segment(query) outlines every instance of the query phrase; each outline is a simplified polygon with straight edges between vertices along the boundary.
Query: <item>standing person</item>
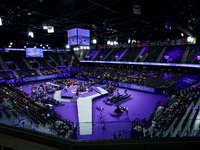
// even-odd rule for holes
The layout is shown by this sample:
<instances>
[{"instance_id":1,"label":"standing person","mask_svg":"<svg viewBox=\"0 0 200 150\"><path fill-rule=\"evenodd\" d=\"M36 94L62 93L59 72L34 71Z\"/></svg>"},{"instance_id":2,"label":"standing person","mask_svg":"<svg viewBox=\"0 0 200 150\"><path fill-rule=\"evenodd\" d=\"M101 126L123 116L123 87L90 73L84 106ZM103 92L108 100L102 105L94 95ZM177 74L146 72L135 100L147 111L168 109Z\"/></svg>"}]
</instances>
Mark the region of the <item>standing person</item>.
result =
<instances>
[{"instance_id":1,"label":"standing person","mask_svg":"<svg viewBox=\"0 0 200 150\"><path fill-rule=\"evenodd\" d=\"M117 92L118 97L120 94L118 89Z\"/></svg>"},{"instance_id":2,"label":"standing person","mask_svg":"<svg viewBox=\"0 0 200 150\"><path fill-rule=\"evenodd\" d=\"M76 123L74 123L73 128L74 129L73 132L73 138L76 139L77 139L77 135L76 134L77 128Z\"/></svg>"},{"instance_id":3,"label":"standing person","mask_svg":"<svg viewBox=\"0 0 200 150\"><path fill-rule=\"evenodd\" d=\"M155 121L152 121L153 133L155 131L156 123Z\"/></svg>"},{"instance_id":4,"label":"standing person","mask_svg":"<svg viewBox=\"0 0 200 150\"><path fill-rule=\"evenodd\" d=\"M120 133L118 137L118 139L123 139L123 137L121 133Z\"/></svg>"},{"instance_id":5,"label":"standing person","mask_svg":"<svg viewBox=\"0 0 200 150\"><path fill-rule=\"evenodd\" d=\"M128 106L125 107L126 113L127 116L128 114Z\"/></svg>"},{"instance_id":6,"label":"standing person","mask_svg":"<svg viewBox=\"0 0 200 150\"><path fill-rule=\"evenodd\" d=\"M123 92L126 94L127 93L127 89Z\"/></svg>"}]
</instances>

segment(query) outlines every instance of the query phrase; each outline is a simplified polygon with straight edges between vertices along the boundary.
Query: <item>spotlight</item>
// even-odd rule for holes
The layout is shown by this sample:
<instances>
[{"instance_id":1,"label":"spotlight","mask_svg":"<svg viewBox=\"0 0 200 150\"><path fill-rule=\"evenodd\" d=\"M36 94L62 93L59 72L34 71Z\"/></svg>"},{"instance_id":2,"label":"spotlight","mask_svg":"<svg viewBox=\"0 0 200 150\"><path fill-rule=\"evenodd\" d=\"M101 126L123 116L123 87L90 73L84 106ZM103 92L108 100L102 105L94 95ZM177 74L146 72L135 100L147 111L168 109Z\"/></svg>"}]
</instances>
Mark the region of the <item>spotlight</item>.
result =
<instances>
[{"instance_id":1,"label":"spotlight","mask_svg":"<svg viewBox=\"0 0 200 150\"><path fill-rule=\"evenodd\" d=\"M87 45L87 49L90 49L89 45L88 47Z\"/></svg>"},{"instance_id":2,"label":"spotlight","mask_svg":"<svg viewBox=\"0 0 200 150\"><path fill-rule=\"evenodd\" d=\"M13 46L9 45L8 48L9 46L9 48Z\"/></svg>"},{"instance_id":3,"label":"spotlight","mask_svg":"<svg viewBox=\"0 0 200 150\"><path fill-rule=\"evenodd\" d=\"M181 34L182 38L184 35L182 32Z\"/></svg>"},{"instance_id":4,"label":"spotlight","mask_svg":"<svg viewBox=\"0 0 200 150\"><path fill-rule=\"evenodd\" d=\"M11 43L10 41L10 45L13 45L12 41Z\"/></svg>"},{"instance_id":5,"label":"spotlight","mask_svg":"<svg viewBox=\"0 0 200 150\"><path fill-rule=\"evenodd\" d=\"M50 49L50 47L47 48Z\"/></svg>"},{"instance_id":6,"label":"spotlight","mask_svg":"<svg viewBox=\"0 0 200 150\"><path fill-rule=\"evenodd\" d=\"M132 42L131 41L131 39L128 39L128 43Z\"/></svg>"},{"instance_id":7,"label":"spotlight","mask_svg":"<svg viewBox=\"0 0 200 150\"><path fill-rule=\"evenodd\" d=\"M42 48L45 49L45 47Z\"/></svg>"},{"instance_id":8,"label":"spotlight","mask_svg":"<svg viewBox=\"0 0 200 150\"><path fill-rule=\"evenodd\" d=\"M111 42L110 45L113 45L114 43L115 42Z\"/></svg>"},{"instance_id":9,"label":"spotlight","mask_svg":"<svg viewBox=\"0 0 200 150\"><path fill-rule=\"evenodd\" d=\"M35 45L34 48L37 48Z\"/></svg>"},{"instance_id":10,"label":"spotlight","mask_svg":"<svg viewBox=\"0 0 200 150\"><path fill-rule=\"evenodd\" d=\"M44 31L45 30L48 29L48 26L43 26Z\"/></svg>"},{"instance_id":11,"label":"spotlight","mask_svg":"<svg viewBox=\"0 0 200 150\"><path fill-rule=\"evenodd\" d=\"M78 47L75 47L74 50L78 50Z\"/></svg>"},{"instance_id":12,"label":"spotlight","mask_svg":"<svg viewBox=\"0 0 200 150\"><path fill-rule=\"evenodd\" d=\"M2 18L0 16L0 26L2 26Z\"/></svg>"},{"instance_id":13,"label":"spotlight","mask_svg":"<svg viewBox=\"0 0 200 150\"><path fill-rule=\"evenodd\" d=\"M114 45L117 45L119 43L116 41L114 41Z\"/></svg>"},{"instance_id":14,"label":"spotlight","mask_svg":"<svg viewBox=\"0 0 200 150\"><path fill-rule=\"evenodd\" d=\"M29 36L33 38L34 36L33 32L29 31L28 33L28 37Z\"/></svg>"},{"instance_id":15,"label":"spotlight","mask_svg":"<svg viewBox=\"0 0 200 150\"><path fill-rule=\"evenodd\" d=\"M97 42L96 38L95 40L94 38L92 42L94 43L92 44L94 44L98 43Z\"/></svg>"},{"instance_id":16,"label":"spotlight","mask_svg":"<svg viewBox=\"0 0 200 150\"><path fill-rule=\"evenodd\" d=\"M52 26L48 26L47 31L49 33L54 33L54 27Z\"/></svg>"},{"instance_id":17,"label":"spotlight","mask_svg":"<svg viewBox=\"0 0 200 150\"><path fill-rule=\"evenodd\" d=\"M136 39L135 41L133 38L132 43L136 43Z\"/></svg>"},{"instance_id":18,"label":"spotlight","mask_svg":"<svg viewBox=\"0 0 200 150\"><path fill-rule=\"evenodd\" d=\"M190 36L187 38L188 43L189 42L194 42L194 38Z\"/></svg>"},{"instance_id":19,"label":"spotlight","mask_svg":"<svg viewBox=\"0 0 200 150\"><path fill-rule=\"evenodd\" d=\"M66 48L70 48L70 46L68 45L66 45Z\"/></svg>"},{"instance_id":20,"label":"spotlight","mask_svg":"<svg viewBox=\"0 0 200 150\"><path fill-rule=\"evenodd\" d=\"M83 49L87 49L87 47L85 45Z\"/></svg>"},{"instance_id":21,"label":"spotlight","mask_svg":"<svg viewBox=\"0 0 200 150\"><path fill-rule=\"evenodd\" d=\"M83 49L83 46L80 46L80 49Z\"/></svg>"},{"instance_id":22,"label":"spotlight","mask_svg":"<svg viewBox=\"0 0 200 150\"><path fill-rule=\"evenodd\" d=\"M26 48L26 46L23 47Z\"/></svg>"},{"instance_id":23,"label":"spotlight","mask_svg":"<svg viewBox=\"0 0 200 150\"><path fill-rule=\"evenodd\" d=\"M107 41L107 45L110 45L111 42L109 41L111 40Z\"/></svg>"},{"instance_id":24,"label":"spotlight","mask_svg":"<svg viewBox=\"0 0 200 150\"><path fill-rule=\"evenodd\" d=\"M40 47L42 47L42 44L40 44Z\"/></svg>"}]
</instances>

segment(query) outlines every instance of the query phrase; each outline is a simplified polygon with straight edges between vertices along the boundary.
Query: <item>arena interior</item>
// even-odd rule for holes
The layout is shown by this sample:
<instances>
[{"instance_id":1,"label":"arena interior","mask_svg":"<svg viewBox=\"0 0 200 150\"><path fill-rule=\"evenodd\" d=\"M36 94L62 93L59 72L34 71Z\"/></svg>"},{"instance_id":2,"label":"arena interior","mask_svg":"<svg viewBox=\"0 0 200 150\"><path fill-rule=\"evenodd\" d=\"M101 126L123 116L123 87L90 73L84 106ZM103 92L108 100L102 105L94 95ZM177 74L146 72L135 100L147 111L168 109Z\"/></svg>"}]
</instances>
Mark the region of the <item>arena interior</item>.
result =
<instances>
[{"instance_id":1,"label":"arena interior","mask_svg":"<svg viewBox=\"0 0 200 150\"><path fill-rule=\"evenodd\" d=\"M197 0L142 1L136 0L104 0L100 1L96 0L14 0L0 0L0 7L0 127L0 146L2 150L48 149L92 149L96 148L121 149L188 149L199 145L200 129L200 53L199 41L200 35L200 6Z\"/></svg>"}]
</instances>

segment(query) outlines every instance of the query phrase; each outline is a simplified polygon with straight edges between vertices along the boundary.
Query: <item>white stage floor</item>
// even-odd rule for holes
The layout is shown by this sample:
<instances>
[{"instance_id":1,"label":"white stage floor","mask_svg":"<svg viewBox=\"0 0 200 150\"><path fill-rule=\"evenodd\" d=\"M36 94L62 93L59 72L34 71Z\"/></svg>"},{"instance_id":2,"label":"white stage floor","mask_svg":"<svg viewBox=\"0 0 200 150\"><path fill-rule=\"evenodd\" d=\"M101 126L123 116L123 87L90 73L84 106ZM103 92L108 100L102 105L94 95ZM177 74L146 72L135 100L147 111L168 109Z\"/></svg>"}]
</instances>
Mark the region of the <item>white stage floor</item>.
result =
<instances>
[{"instance_id":1,"label":"white stage floor","mask_svg":"<svg viewBox=\"0 0 200 150\"><path fill-rule=\"evenodd\" d=\"M77 101L78 117L79 123L79 127L80 135L88 135L92 134L92 100L96 97L98 97L102 95L100 94L104 95L108 93L107 91L100 87L96 87L101 91L101 94L98 93L87 97L82 98L78 98Z\"/></svg>"}]
</instances>

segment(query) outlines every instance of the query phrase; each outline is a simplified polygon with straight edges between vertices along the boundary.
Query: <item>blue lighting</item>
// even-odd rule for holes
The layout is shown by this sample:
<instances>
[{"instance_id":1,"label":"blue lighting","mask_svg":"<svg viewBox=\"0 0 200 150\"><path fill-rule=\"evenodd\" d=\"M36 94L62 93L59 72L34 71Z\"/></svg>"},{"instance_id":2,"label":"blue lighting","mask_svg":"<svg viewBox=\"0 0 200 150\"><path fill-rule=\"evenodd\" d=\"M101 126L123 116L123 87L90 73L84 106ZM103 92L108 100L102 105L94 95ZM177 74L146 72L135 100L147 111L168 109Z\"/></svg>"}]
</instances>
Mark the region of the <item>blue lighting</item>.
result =
<instances>
[{"instance_id":1,"label":"blue lighting","mask_svg":"<svg viewBox=\"0 0 200 150\"><path fill-rule=\"evenodd\" d=\"M194 64L183 64L167 63L157 63L141 62L125 62L109 61L96 61L84 60L80 60L81 63L102 63L117 64L123 64L138 65L147 65L162 66L166 66L175 67L173 66L178 67L185 67L196 68L200 68L200 65Z\"/></svg>"}]
</instances>

